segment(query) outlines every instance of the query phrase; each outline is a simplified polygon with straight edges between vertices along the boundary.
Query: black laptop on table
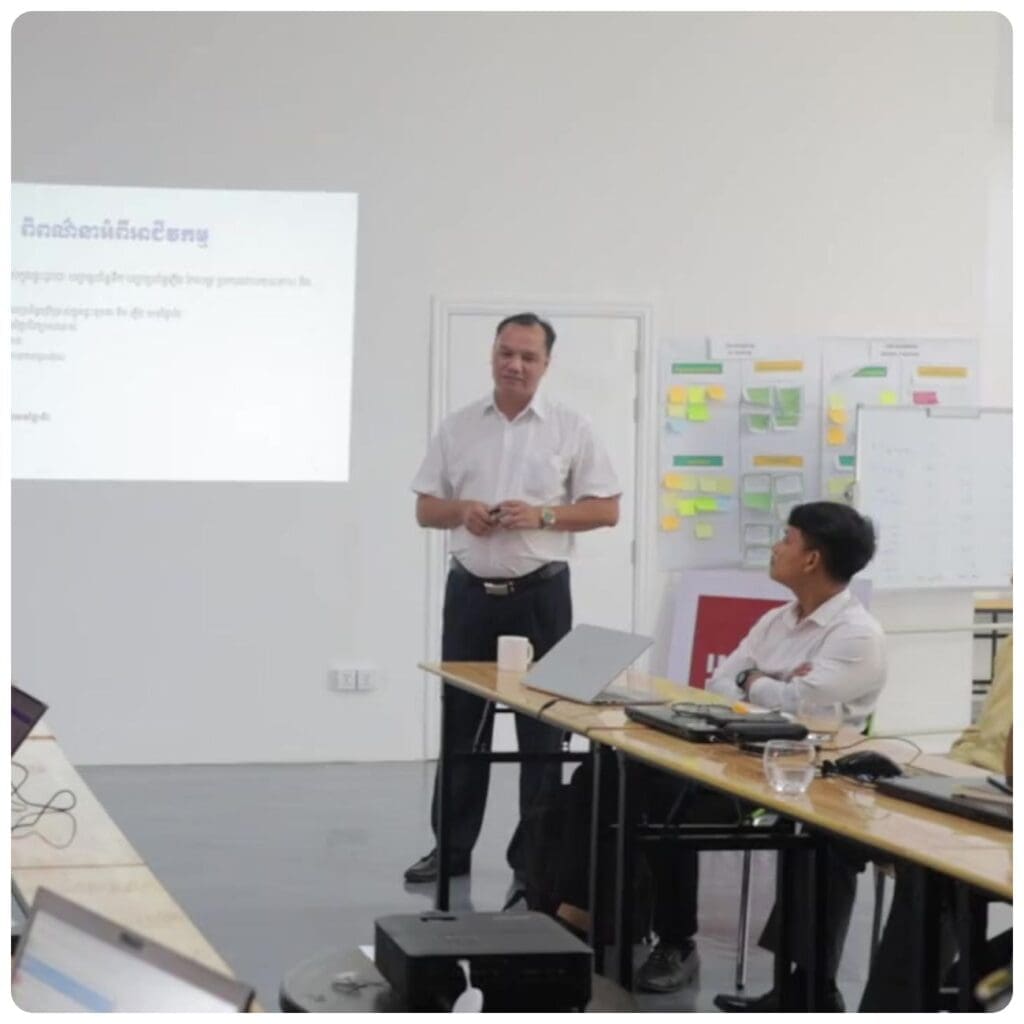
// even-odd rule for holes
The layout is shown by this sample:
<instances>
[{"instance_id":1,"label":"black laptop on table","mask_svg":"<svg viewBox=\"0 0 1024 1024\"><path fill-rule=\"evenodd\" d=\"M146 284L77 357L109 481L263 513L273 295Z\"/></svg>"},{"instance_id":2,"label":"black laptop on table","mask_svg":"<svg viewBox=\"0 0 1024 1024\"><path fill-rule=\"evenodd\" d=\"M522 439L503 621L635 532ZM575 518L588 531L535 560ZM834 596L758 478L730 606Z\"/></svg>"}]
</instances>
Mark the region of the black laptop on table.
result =
<instances>
[{"instance_id":1,"label":"black laptop on table","mask_svg":"<svg viewBox=\"0 0 1024 1024\"><path fill-rule=\"evenodd\" d=\"M12 756L48 708L46 704L12 684L11 692L12 730Z\"/></svg>"},{"instance_id":2,"label":"black laptop on table","mask_svg":"<svg viewBox=\"0 0 1024 1024\"><path fill-rule=\"evenodd\" d=\"M878 779L875 785L878 791L887 795L1006 830L1012 831L1013 825L1012 797L982 777L948 777L922 774Z\"/></svg>"}]
</instances>

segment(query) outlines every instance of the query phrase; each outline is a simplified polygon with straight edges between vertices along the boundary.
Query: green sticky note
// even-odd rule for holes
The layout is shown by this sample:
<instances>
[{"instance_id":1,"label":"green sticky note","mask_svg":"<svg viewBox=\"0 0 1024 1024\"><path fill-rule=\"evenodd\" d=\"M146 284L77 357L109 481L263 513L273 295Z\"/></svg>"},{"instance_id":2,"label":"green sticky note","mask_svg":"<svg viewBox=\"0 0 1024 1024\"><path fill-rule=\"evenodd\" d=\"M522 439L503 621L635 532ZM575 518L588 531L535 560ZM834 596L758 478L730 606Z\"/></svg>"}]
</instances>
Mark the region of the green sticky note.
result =
<instances>
[{"instance_id":1,"label":"green sticky note","mask_svg":"<svg viewBox=\"0 0 1024 1024\"><path fill-rule=\"evenodd\" d=\"M743 493L742 500L745 507L765 511L770 511L772 503L772 498L770 493Z\"/></svg>"},{"instance_id":2,"label":"green sticky note","mask_svg":"<svg viewBox=\"0 0 1024 1024\"><path fill-rule=\"evenodd\" d=\"M771 387L751 387L744 390L744 398L750 404L766 406L771 404Z\"/></svg>"},{"instance_id":3,"label":"green sticky note","mask_svg":"<svg viewBox=\"0 0 1024 1024\"><path fill-rule=\"evenodd\" d=\"M898 401L898 394L894 391L889 390L881 392L880 396L880 404L885 405L896 405Z\"/></svg>"},{"instance_id":4,"label":"green sticky note","mask_svg":"<svg viewBox=\"0 0 1024 1024\"><path fill-rule=\"evenodd\" d=\"M760 414L749 414L747 417L748 426L751 431L758 432L765 432L769 430L771 423L771 415L767 413Z\"/></svg>"},{"instance_id":5,"label":"green sticky note","mask_svg":"<svg viewBox=\"0 0 1024 1024\"><path fill-rule=\"evenodd\" d=\"M800 421L800 417L799 413L792 414L786 413L778 413L774 418L774 423L777 429L791 429L797 427Z\"/></svg>"},{"instance_id":6,"label":"green sticky note","mask_svg":"<svg viewBox=\"0 0 1024 1024\"><path fill-rule=\"evenodd\" d=\"M798 387L778 387L776 390L776 401L777 407L781 413L792 416L798 415L802 407L802 389Z\"/></svg>"},{"instance_id":7,"label":"green sticky note","mask_svg":"<svg viewBox=\"0 0 1024 1024\"><path fill-rule=\"evenodd\" d=\"M676 509L679 515L688 517L696 515L696 503L694 499L679 499L676 503Z\"/></svg>"},{"instance_id":8,"label":"green sticky note","mask_svg":"<svg viewBox=\"0 0 1024 1024\"><path fill-rule=\"evenodd\" d=\"M710 497L701 497L694 500L694 504L697 511L702 512L717 511L718 507L717 499Z\"/></svg>"},{"instance_id":9,"label":"green sticky note","mask_svg":"<svg viewBox=\"0 0 1024 1024\"><path fill-rule=\"evenodd\" d=\"M709 411L706 404L691 404L687 408L687 417L690 421L697 422L704 422L709 420Z\"/></svg>"},{"instance_id":10,"label":"green sticky note","mask_svg":"<svg viewBox=\"0 0 1024 1024\"><path fill-rule=\"evenodd\" d=\"M705 387L691 385L688 390L689 398L689 402L696 404L704 404L707 400Z\"/></svg>"},{"instance_id":11,"label":"green sticky note","mask_svg":"<svg viewBox=\"0 0 1024 1024\"><path fill-rule=\"evenodd\" d=\"M711 523L703 522L697 522L695 525L695 535L697 539L711 539L714 535L713 525Z\"/></svg>"}]
</instances>

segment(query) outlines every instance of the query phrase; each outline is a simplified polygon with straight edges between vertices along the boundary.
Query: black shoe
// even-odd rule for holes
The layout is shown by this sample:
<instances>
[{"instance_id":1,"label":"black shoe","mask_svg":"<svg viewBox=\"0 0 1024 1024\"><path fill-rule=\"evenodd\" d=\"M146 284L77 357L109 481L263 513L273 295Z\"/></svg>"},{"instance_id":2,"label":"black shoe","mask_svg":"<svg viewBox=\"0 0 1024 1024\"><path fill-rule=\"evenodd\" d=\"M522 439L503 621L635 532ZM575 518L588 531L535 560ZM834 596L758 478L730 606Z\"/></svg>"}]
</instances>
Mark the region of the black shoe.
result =
<instances>
[{"instance_id":1,"label":"black shoe","mask_svg":"<svg viewBox=\"0 0 1024 1024\"><path fill-rule=\"evenodd\" d=\"M438 854L436 848L430 852L407 869L404 874L405 881L411 883L422 883L436 881L438 874ZM450 861L450 877L458 877L470 874L470 857L468 853L453 852Z\"/></svg>"},{"instance_id":2,"label":"black shoe","mask_svg":"<svg viewBox=\"0 0 1024 1024\"><path fill-rule=\"evenodd\" d=\"M723 1012L776 1012L783 1009L778 991L774 988L760 996L750 997L728 994L719 994L714 999L714 1005ZM824 1012L845 1012L845 1003L834 981L827 981L823 1005L819 1009ZM805 987L804 979L797 972L793 980L795 992L794 1005L785 1008L791 1010L806 1010Z\"/></svg>"},{"instance_id":3,"label":"black shoe","mask_svg":"<svg viewBox=\"0 0 1024 1024\"><path fill-rule=\"evenodd\" d=\"M682 946L672 945L660 940L637 973L635 979L635 987L642 991L656 993L669 993L677 991L692 980L699 967L699 959L695 945L691 940L686 940Z\"/></svg>"}]
</instances>

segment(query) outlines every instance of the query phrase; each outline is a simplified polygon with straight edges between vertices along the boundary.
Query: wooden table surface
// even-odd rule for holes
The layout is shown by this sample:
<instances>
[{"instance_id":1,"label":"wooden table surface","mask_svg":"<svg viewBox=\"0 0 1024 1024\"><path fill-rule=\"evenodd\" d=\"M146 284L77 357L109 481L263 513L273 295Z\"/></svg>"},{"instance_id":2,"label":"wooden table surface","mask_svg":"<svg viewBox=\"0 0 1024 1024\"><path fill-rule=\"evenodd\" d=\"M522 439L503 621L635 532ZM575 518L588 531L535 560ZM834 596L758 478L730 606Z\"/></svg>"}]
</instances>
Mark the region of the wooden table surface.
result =
<instances>
[{"instance_id":1,"label":"wooden table surface","mask_svg":"<svg viewBox=\"0 0 1024 1024\"><path fill-rule=\"evenodd\" d=\"M68 813L50 812L42 815L31 827L12 830L11 862L13 868L131 865L143 865L142 858L107 813L53 738L27 739L12 758L12 783L19 784L17 794L12 794L12 826L39 810L26 803L23 810L19 810L19 799L42 805L53 799L55 807L66 807L71 803L68 794L73 794L74 806Z\"/></svg>"},{"instance_id":2,"label":"wooden table surface","mask_svg":"<svg viewBox=\"0 0 1024 1024\"><path fill-rule=\"evenodd\" d=\"M32 833L17 839L12 831L12 877L26 902L30 905L38 888L43 886L128 928L222 973L233 976L232 970L148 867L65 756L56 740L46 729L30 735L12 758L12 776L21 798L44 804L63 788L74 794L77 802L69 814L47 813L33 827ZM17 796L12 795L12 825L24 814ZM22 782L23 774L18 765L28 770ZM59 796L62 806L67 795Z\"/></svg>"},{"instance_id":3,"label":"wooden table surface","mask_svg":"<svg viewBox=\"0 0 1024 1024\"><path fill-rule=\"evenodd\" d=\"M689 778L896 857L906 859L967 882L1003 898L1012 899L1012 833L877 793L873 787L842 778L815 779L804 795L788 796L775 793L765 781L760 758L727 745L692 743L628 720L621 708L584 705L560 698L541 714L540 709L553 700L553 696L522 685L522 673L500 672L492 662L443 662L419 666L461 688L571 730L649 764ZM638 673L631 676L631 686L639 691L658 694L668 699L724 703L718 696ZM917 755L915 766L941 774L984 775L984 771L932 755ZM878 738L857 747L881 749L898 762L906 763L915 752L910 745L895 739ZM850 729L836 738L836 747L857 741L858 734Z\"/></svg>"}]
</instances>

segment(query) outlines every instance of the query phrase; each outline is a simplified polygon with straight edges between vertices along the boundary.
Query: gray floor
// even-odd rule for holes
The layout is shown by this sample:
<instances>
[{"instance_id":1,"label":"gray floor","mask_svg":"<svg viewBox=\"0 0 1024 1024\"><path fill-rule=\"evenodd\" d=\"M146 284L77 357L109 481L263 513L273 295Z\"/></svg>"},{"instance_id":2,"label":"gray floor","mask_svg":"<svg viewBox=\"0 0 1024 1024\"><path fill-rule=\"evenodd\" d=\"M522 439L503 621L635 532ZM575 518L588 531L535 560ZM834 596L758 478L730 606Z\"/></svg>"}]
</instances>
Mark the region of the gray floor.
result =
<instances>
[{"instance_id":1,"label":"gray floor","mask_svg":"<svg viewBox=\"0 0 1024 1024\"><path fill-rule=\"evenodd\" d=\"M276 1009L280 980L289 967L322 950L372 943L375 917L431 907L431 886L404 886L403 869L431 847L427 811L434 767L414 762L289 766L97 767L82 769L83 776L170 892L239 975L254 985L264 1009ZM640 1005L650 1010L710 1010L715 992L733 990L741 854L703 855L701 885L700 976L691 986L673 996L639 996ZM455 882L454 897L458 906L492 910L501 907L511 881L503 853L514 823L516 766L495 766L484 832L475 852L472 877ZM839 981L849 1007L855 1008L865 981L873 895L870 873L864 873ZM774 870L770 853L755 854L751 933L755 936L771 905ZM751 943L747 991L757 993L770 987L771 957Z\"/></svg>"}]
</instances>

